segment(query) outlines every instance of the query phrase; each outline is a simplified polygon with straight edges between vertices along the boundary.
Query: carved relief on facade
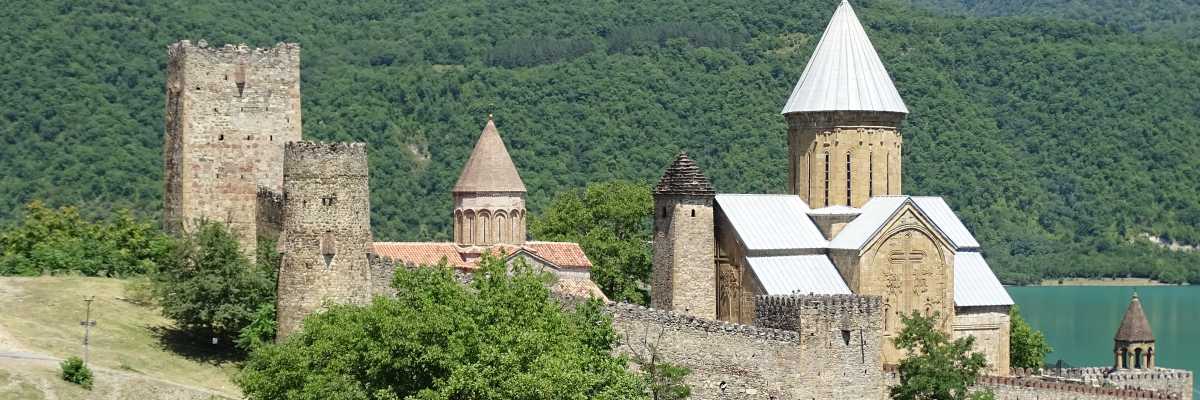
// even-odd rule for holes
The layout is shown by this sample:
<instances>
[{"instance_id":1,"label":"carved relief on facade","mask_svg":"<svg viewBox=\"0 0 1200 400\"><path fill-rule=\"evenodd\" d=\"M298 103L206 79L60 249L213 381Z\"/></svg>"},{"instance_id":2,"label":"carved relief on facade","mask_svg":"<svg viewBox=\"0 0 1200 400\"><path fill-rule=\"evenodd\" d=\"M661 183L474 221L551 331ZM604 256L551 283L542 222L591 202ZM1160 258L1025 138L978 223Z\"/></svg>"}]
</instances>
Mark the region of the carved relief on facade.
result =
<instances>
[{"instance_id":1,"label":"carved relief on facade","mask_svg":"<svg viewBox=\"0 0 1200 400\"><path fill-rule=\"evenodd\" d=\"M720 263L718 266L718 319L728 321L737 322L741 320L743 315L742 309L743 289L743 281L740 267L726 263Z\"/></svg>"},{"instance_id":2,"label":"carved relief on facade","mask_svg":"<svg viewBox=\"0 0 1200 400\"><path fill-rule=\"evenodd\" d=\"M880 234L881 240L863 256L862 262L864 283L861 294L875 294L883 297L885 337L894 337L902 327L901 316L908 315L915 311L925 315L940 313L942 329L949 326L945 323L953 317L953 304L947 301L948 293L952 288L950 266L946 256L949 250L929 227L910 209L902 214ZM885 361L890 362L898 361L900 354L891 345L885 347Z\"/></svg>"}]
</instances>

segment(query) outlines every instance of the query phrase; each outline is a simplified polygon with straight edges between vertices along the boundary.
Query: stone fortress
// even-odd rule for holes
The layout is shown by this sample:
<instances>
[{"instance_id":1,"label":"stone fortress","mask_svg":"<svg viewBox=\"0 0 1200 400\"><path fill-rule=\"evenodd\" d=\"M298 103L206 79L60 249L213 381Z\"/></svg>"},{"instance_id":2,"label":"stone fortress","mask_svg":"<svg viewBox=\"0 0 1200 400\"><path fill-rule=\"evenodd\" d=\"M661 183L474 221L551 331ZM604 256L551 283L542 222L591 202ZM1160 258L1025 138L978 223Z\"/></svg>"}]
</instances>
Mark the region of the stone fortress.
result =
<instances>
[{"instance_id":1,"label":"stone fortress","mask_svg":"<svg viewBox=\"0 0 1200 400\"><path fill-rule=\"evenodd\" d=\"M838 8L783 111L788 126L790 195L718 194L697 164L681 153L654 187L652 308L609 302L608 309L622 338L619 353L641 353L653 345L664 359L692 369L687 379L695 398L764 399L884 399L889 385L898 381L893 365L903 356L891 345L902 313L940 314L942 329L956 337L972 336L989 361L988 375L978 382L1004 399L1192 398L1191 373L1157 367L1154 340L1136 296L1114 340L1114 367L1043 371L1037 375L1008 367L1009 297L984 260L979 244L942 198L901 195L901 124L908 111L848 2ZM485 253L501 254L509 263L520 258L558 277L552 288L568 305L582 297L605 298L589 277L591 263L577 244L531 241L526 232L525 187L490 115L452 193L453 243L375 242L370 228L369 173L366 144L304 142L301 135L299 45L281 44L267 50L181 41L168 47L164 157L165 181L164 226L172 231L189 230L200 219L223 221L239 236L246 255L255 255L258 237L276 240L281 257L277 303L280 340L300 327L303 317L331 303L363 304L375 295L389 295L393 269L446 262L467 279Z\"/></svg>"}]
</instances>

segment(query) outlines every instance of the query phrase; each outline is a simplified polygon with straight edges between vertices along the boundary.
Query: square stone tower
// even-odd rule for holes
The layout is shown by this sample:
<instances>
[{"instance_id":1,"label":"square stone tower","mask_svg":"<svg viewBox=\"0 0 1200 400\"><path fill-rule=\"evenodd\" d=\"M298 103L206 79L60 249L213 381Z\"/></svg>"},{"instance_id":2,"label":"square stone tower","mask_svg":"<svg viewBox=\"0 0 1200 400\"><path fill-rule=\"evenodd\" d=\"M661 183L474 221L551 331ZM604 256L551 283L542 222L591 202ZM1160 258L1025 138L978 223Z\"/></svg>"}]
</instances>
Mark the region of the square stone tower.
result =
<instances>
[{"instance_id":1,"label":"square stone tower","mask_svg":"<svg viewBox=\"0 0 1200 400\"><path fill-rule=\"evenodd\" d=\"M284 159L282 226L279 247L282 254L277 283L277 338L282 339L300 327L303 318L329 304L365 304L371 297L370 262L373 241L370 225L368 162L365 143L330 143L294 142L287 144Z\"/></svg>"},{"instance_id":2,"label":"square stone tower","mask_svg":"<svg viewBox=\"0 0 1200 400\"><path fill-rule=\"evenodd\" d=\"M205 219L223 222L240 238L242 248L248 256L254 257L256 240L255 214L259 186L276 193L282 189L284 143L301 140L300 81L299 46L295 44L279 44L272 48L252 49L245 46L208 47L204 41L194 44L185 40L168 46L164 151L164 227L169 231L188 229L196 220Z\"/></svg>"},{"instance_id":3,"label":"square stone tower","mask_svg":"<svg viewBox=\"0 0 1200 400\"><path fill-rule=\"evenodd\" d=\"M685 153L680 153L667 170L654 190L654 208L653 267L651 281L651 306L658 309L678 311L709 319L717 319L716 305L717 287L715 252L714 200L715 192L705 175Z\"/></svg>"}]
</instances>

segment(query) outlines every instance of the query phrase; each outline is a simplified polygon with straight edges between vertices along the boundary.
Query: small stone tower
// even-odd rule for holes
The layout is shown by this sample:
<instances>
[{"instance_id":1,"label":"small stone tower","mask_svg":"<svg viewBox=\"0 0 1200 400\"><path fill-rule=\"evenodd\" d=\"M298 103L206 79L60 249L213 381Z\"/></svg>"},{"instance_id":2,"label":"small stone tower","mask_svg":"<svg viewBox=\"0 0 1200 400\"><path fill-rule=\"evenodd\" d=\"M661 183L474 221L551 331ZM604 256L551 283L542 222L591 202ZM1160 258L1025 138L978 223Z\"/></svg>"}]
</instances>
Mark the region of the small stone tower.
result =
<instances>
[{"instance_id":1,"label":"small stone tower","mask_svg":"<svg viewBox=\"0 0 1200 400\"><path fill-rule=\"evenodd\" d=\"M901 136L898 128L908 111L849 3L844 0L836 11L782 111L788 123L789 163L789 191L798 195L814 209L837 205L861 207L870 197L901 194Z\"/></svg>"},{"instance_id":2,"label":"small stone tower","mask_svg":"<svg viewBox=\"0 0 1200 400\"><path fill-rule=\"evenodd\" d=\"M255 254L256 236L256 205L260 186L275 193L282 189L284 143L301 140L300 83L299 46L295 44L279 44L269 49L252 49L243 45L212 48L202 41L195 45L186 40L168 46L164 151L164 227L169 231L188 229L196 220L205 219L226 223L239 238L243 251L252 258Z\"/></svg>"},{"instance_id":3,"label":"small stone tower","mask_svg":"<svg viewBox=\"0 0 1200 400\"><path fill-rule=\"evenodd\" d=\"M1155 369L1155 341L1150 326L1143 310L1138 296L1135 291L1121 323L1114 338L1114 367L1118 369Z\"/></svg>"},{"instance_id":4,"label":"small stone tower","mask_svg":"<svg viewBox=\"0 0 1200 400\"><path fill-rule=\"evenodd\" d=\"M483 246L497 244L523 244L526 238L525 203L526 189L509 155L490 114L487 122L452 191L454 206L454 241L461 246Z\"/></svg>"},{"instance_id":5,"label":"small stone tower","mask_svg":"<svg viewBox=\"0 0 1200 400\"><path fill-rule=\"evenodd\" d=\"M278 339L282 339L300 327L301 320L327 303L363 304L369 300L370 292L369 256L373 242L370 226L370 214L367 155L364 143L335 143L293 142L287 144L284 156L282 232L280 239L281 262L277 287Z\"/></svg>"},{"instance_id":6,"label":"small stone tower","mask_svg":"<svg viewBox=\"0 0 1200 400\"><path fill-rule=\"evenodd\" d=\"M684 153L680 153L667 170L654 190L654 248L651 295L651 304L654 308L684 312L707 319L716 319L716 285L714 207L715 192L708 179L694 162Z\"/></svg>"}]
</instances>

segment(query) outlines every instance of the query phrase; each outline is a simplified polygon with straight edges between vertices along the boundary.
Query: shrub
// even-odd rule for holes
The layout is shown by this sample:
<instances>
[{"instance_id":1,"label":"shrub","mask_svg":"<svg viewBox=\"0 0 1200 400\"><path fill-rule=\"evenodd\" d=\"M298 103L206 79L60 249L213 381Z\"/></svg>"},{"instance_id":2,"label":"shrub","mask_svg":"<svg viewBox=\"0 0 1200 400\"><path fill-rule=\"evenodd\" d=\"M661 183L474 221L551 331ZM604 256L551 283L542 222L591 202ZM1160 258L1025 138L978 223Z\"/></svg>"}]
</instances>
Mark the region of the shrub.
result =
<instances>
[{"instance_id":1,"label":"shrub","mask_svg":"<svg viewBox=\"0 0 1200 400\"><path fill-rule=\"evenodd\" d=\"M93 385L93 376L90 370L79 357L73 356L61 362L62 376L64 380L77 384L86 389L91 389Z\"/></svg>"}]
</instances>

